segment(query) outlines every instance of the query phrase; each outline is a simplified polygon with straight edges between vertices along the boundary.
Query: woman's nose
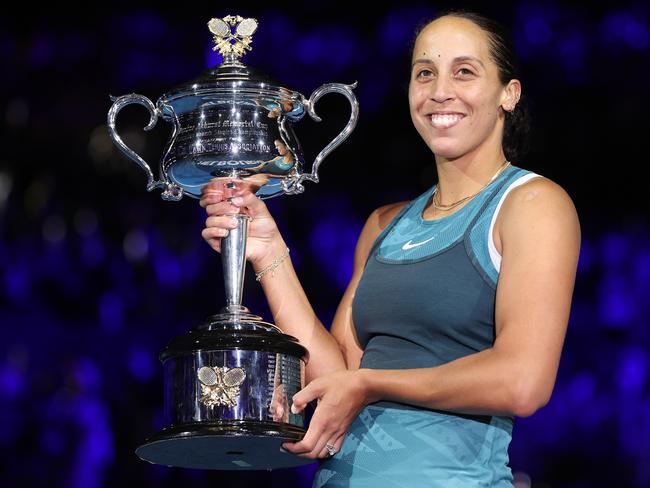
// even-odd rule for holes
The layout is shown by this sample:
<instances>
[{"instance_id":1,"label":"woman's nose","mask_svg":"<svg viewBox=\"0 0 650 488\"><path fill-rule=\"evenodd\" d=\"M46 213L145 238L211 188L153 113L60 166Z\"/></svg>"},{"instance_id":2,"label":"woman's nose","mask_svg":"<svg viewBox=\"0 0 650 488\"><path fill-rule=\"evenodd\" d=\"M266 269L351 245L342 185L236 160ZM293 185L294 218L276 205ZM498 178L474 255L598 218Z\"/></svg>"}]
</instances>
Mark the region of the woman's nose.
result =
<instances>
[{"instance_id":1,"label":"woman's nose","mask_svg":"<svg viewBox=\"0 0 650 488\"><path fill-rule=\"evenodd\" d=\"M445 76L438 76L432 84L431 89L431 99L439 103L442 103L454 97L453 85L452 81Z\"/></svg>"}]
</instances>

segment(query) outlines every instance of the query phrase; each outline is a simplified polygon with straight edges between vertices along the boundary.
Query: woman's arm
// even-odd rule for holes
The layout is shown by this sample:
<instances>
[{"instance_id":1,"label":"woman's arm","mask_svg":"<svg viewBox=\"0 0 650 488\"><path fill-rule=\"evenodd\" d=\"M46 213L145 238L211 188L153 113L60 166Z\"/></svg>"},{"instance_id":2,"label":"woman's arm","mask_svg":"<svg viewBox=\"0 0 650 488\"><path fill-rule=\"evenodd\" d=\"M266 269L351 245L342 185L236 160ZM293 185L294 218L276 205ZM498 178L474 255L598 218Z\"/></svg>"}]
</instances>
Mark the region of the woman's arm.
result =
<instances>
[{"instance_id":1,"label":"woman's arm","mask_svg":"<svg viewBox=\"0 0 650 488\"><path fill-rule=\"evenodd\" d=\"M262 277L261 282L264 291L276 325L287 333L297 337L310 352L310 361L307 372L307 382L335 370L344 369L358 369L362 351L357 341L352 320L352 302L370 250L376 238L407 201L384 206L374 211L367 220L356 245L352 277L337 309L331 328L331 335L316 316L295 273L294 269L289 259L284 260L274 271ZM254 264L255 273L259 272L271 263L273 256L278 256L287 249L282 239L273 242L274 250L264 261ZM342 354L344 365L331 359ZM256 201L251 198L250 205L256 205Z\"/></svg>"},{"instance_id":2,"label":"woman's arm","mask_svg":"<svg viewBox=\"0 0 650 488\"><path fill-rule=\"evenodd\" d=\"M317 317L300 283L289 258L284 259L270 272L265 274L260 280L276 325L286 333L295 337L308 349L310 357L306 369L307 382L322 375L347 368L358 368L362 352L354 336L351 314L351 304L370 249L376 237L406 202L388 205L373 212L363 229L356 247L353 277L337 310L330 334ZM253 194L251 184L248 180L235 180L238 189L231 189L226 186L232 179L225 178L210 182L203 191L201 203L209 215L202 235L214 249L220 252L221 240L234 225L231 219L232 214L244 211L253 218L249 224L249 238L246 251L256 273L265 269L286 252L286 246L264 202Z\"/></svg>"},{"instance_id":3,"label":"woman's arm","mask_svg":"<svg viewBox=\"0 0 650 488\"><path fill-rule=\"evenodd\" d=\"M301 442L285 446L293 452L311 457L318 456L326 442L341 437L362 406L380 400L387 400L462 413L519 415L527 416L548 402L554 385L568 320L580 246L580 228L574 205L562 188L547 179L535 179L513 190L505 200L500 213L498 233L503 256L497 289L495 310L496 338L492 348L431 368L400 370L375 370L341 371L315 380L294 396L294 411L300 410L314 399L320 400L309 431Z\"/></svg>"},{"instance_id":4,"label":"woman's arm","mask_svg":"<svg viewBox=\"0 0 650 488\"><path fill-rule=\"evenodd\" d=\"M317 317L304 291L289 257L283 260L273 271L266 274L260 280L276 326L284 332L297 338L302 345L309 351L309 359L306 369L306 381L308 382L317 377L346 368L345 361L342 353L336 341ZM287 247L280 236L271 245L268 258L264 260L253 264L255 272L259 273L285 252Z\"/></svg>"},{"instance_id":5,"label":"woman's arm","mask_svg":"<svg viewBox=\"0 0 650 488\"><path fill-rule=\"evenodd\" d=\"M555 382L563 343L568 322L580 246L580 227L574 204L562 188L548 179L536 179L510 192L504 203L499 218L501 222L497 232L503 255L497 290L495 314L496 338L493 347L434 368L400 371L364 371L368 398L401 401L422 406L465 413L530 415L549 401Z\"/></svg>"},{"instance_id":6,"label":"woman's arm","mask_svg":"<svg viewBox=\"0 0 650 488\"><path fill-rule=\"evenodd\" d=\"M205 208L208 215L205 228L202 232L204 238L216 251L221 252L221 241L237 224L234 214L244 212L251 217L248 226L248 238L246 248L246 257L252 264L257 274L265 269L286 252L287 248L274 220L263 201L255 196L255 179L239 180L228 178L220 178L212 181L203 188L201 206ZM279 261L278 266L260 279L276 325L286 333L296 337L309 352L309 360L306 367L307 382L312 378L346 368L343 356L335 340L316 316L295 273L289 257Z\"/></svg>"}]
</instances>

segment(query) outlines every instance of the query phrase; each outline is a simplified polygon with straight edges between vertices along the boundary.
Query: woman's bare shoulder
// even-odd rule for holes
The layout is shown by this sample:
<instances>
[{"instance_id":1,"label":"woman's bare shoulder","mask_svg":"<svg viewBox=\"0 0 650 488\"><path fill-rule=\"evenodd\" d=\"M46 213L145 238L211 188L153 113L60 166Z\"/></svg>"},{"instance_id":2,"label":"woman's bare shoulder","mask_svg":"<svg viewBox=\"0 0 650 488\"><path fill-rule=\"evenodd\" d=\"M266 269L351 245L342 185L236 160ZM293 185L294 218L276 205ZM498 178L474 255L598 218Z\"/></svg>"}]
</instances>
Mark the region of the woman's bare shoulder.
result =
<instances>
[{"instance_id":1,"label":"woman's bare shoulder","mask_svg":"<svg viewBox=\"0 0 650 488\"><path fill-rule=\"evenodd\" d=\"M378 208L371 215L371 219L374 215L374 220L377 220L372 224L375 224L380 233L391 222L403 207L407 205L410 201L402 201L385 205Z\"/></svg>"},{"instance_id":2,"label":"woman's bare shoulder","mask_svg":"<svg viewBox=\"0 0 650 488\"><path fill-rule=\"evenodd\" d=\"M360 236L357 245L357 258L364 263L374 242L381 232L386 228L399 212L410 201L402 201L381 206L373 211L367 219Z\"/></svg>"},{"instance_id":3,"label":"woman's bare shoulder","mask_svg":"<svg viewBox=\"0 0 650 488\"><path fill-rule=\"evenodd\" d=\"M366 224L368 237L376 238L392 221L403 207L407 205L410 201L402 201L381 206L373 211L368 218Z\"/></svg>"},{"instance_id":4,"label":"woman's bare shoulder","mask_svg":"<svg viewBox=\"0 0 650 488\"><path fill-rule=\"evenodd\" d=\"M571 198L562 186L548 178L540 175L538 175L525 183L513 189L506 198L503 205L503 213L507 215L530 211L529 207L533 207L556 206L565 210L569 209L574 211L575 207ZM541 207L537 211L543 211Z\"/></svg>"},{"instance_id":5,"label":"woman's bare shoulder","mask_svg":"<svg viewBox=\"0 0 650 488\"><path fill-rule=\"evenodd\" d=\"M529 235L534 235L533 228L544 229L545 232L552 232L561 229L566 237L572 236L579 239L580 230L579 220L575 206L571 198L561 185L545 177L536 177L513 189L506 198L497 220L499 241L498 251L503 244L502 239L508 234L523 232Z\"/></svg>"}]
</instances>

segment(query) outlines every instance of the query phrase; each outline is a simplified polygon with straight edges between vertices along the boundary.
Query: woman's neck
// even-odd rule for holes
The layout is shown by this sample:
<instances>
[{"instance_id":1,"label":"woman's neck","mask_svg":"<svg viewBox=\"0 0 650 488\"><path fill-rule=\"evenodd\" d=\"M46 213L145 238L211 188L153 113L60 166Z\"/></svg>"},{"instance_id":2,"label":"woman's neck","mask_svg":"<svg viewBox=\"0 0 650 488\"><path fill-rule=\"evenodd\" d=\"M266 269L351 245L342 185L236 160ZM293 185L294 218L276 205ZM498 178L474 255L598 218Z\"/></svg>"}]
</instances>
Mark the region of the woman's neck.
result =
<instances>
[{"instance_id":1,"label":"woman's neck","mask_svg":"<svg viewBox=\"0 0 650 488\"><path fill-rule=\"evenodd\" d=\"M501 151L490 156L484 155L472 155L468 154L456 159L436 158L436 162L438 177L437 202L443 205L449 205L482 189L503 167L506 161L505 155Z\"/></svg>"}]
</instances>

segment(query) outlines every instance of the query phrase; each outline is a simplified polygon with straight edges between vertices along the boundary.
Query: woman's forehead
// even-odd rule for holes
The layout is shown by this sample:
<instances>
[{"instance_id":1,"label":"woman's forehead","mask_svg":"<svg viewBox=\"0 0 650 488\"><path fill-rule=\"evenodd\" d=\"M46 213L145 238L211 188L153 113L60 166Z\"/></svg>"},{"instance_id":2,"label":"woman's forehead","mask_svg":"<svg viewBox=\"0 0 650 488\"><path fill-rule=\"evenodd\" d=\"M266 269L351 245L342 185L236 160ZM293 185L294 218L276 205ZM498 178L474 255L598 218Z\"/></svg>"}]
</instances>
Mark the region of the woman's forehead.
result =
<instances>
[{"instance_id":1,"label":"woman's forehead","mask_svg":"<svg viewBox=\"0 0 650 488\"><path fill-rule=\"evenodd\" d=\"M455 17L443 17L432 22L420 33L416 41L413 52L413 60L420 58L427 58L433 61L470 57L478 58L484 62L488 62L490 57L488 36L481 28L469 20Z\"/></svg>"}]
</instances>

